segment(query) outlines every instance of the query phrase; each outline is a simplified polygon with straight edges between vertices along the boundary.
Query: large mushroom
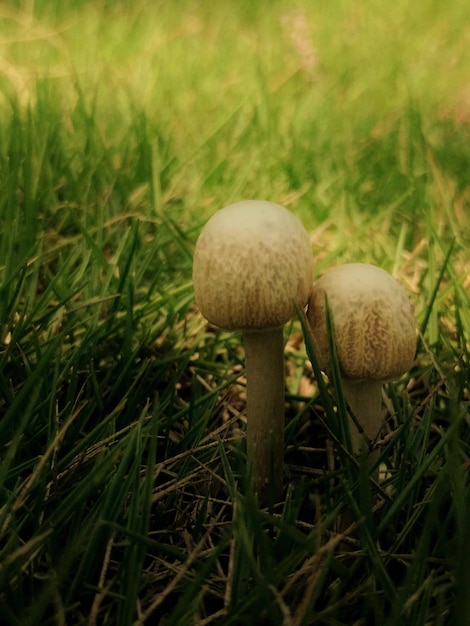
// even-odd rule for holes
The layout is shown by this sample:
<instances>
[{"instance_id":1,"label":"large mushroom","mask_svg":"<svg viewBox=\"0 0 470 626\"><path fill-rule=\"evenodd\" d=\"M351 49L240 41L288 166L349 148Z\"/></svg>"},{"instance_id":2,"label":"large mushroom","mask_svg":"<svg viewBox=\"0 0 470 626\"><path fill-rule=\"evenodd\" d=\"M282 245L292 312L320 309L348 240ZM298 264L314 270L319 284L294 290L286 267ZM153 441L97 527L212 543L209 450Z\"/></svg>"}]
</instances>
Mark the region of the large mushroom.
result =
<instances>
[{"instance_id":1,"label":"large mushroom","mask_svg":"<svg viewBox=\"0 0 470 626\"><path fill-rule=\"evenodd\" d=\"M414 360L416 344L416 326L412 306L406 292L390 274L381 268L369 264L353 263L336 267L325 273L314 285L308 306L307 315L321 367L328 372L330 368L329 338L327 328L327 309L330 311L338 363L341 373L344 396L355 419L350 419L350 434L353 452L358 454L377 438L382 426L382 386L384 382L396 379L408 371Z\"/></svg>"},{"instance_id":2,"label":"large mushroom","mask_svg":"<svg viewBox=\"0 0 470 626\"><path fill-rule=\"evenodd\" d=\"M300 221L286 208L269 202L250 200L229 205L215 213L204 226L196 244L193 266L193 280L196 303L204 317L216 326L229 330L240 330L243 334L246 368L247 402L247 457L252 467L254 488L260 503L279 499L282 489L284 442L284 324L295 316L297 307L304 308L308 300L312 284L313 258L309 236Z\"/></svg>"}]
</instances>

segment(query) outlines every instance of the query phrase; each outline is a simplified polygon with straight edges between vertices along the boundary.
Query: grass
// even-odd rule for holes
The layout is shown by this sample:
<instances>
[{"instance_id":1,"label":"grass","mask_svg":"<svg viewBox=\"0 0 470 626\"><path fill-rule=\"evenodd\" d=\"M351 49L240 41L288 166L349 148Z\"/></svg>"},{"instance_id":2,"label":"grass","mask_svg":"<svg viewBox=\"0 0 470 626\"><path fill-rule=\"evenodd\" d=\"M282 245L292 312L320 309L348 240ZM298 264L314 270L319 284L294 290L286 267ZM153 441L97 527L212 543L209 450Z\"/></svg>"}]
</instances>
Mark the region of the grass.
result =
<instances>
[{"instance_id":1,"label":"grass","mask_svg":"<svg viewBox=\"0 0 470 626\"><path fill-rule=\"evenodd\" d=\"M413 625L470 623L467 547L470 540L469 459L470 232L468 179L470 151L466 9L462 2L415 4L400 0L386 10L370 2L300 3L275 2L199 3L18 0L0 8L0 615L7 626L86 624L282 624L286 626L358 624ZM307 356L299 319L286 329L286 453L285 496L281 505L260 511L251 493L244 455L243 351L239 337L207 326L194 306L191 281L192 250L199 230L213 211L234 200L252 197L283 203L299 216L311 234L318 275L334 264L353 261L374 262L395 274L410 292L420 331L415 365L403 379L387 386L387 421L379 459L388 472L374 485L363 463L351 458L340 440L345 418L340 389L329 388Z\"/></svg>"}]
</instances>

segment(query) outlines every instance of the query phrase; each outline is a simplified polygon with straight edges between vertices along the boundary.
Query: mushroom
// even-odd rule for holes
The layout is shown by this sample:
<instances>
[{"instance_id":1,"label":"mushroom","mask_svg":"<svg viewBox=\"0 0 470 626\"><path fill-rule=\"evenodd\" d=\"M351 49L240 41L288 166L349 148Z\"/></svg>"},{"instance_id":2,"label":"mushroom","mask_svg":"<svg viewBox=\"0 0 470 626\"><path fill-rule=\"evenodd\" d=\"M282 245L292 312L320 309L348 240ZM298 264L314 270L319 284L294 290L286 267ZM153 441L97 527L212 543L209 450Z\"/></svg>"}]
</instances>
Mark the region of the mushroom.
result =
<instances>
[{"instance_id":1,"label":"mushroom","mask_svg":"<svg viewBox=\"0 0 470 626\"><path fill-rule=\"evenodd\" d=\"M269 499L278 500L282 492L282 483L284 440L284 324L295 316L298 307L305 308L309 297L312 284L313 258L309 236L300 221L284 207L266 201L250 200L229 205L215 213L205 225L196 243L193 266L193 280L196 303L204 317L213 324L224 329L242 331L245 351L247 407L247 456L252 468L254 489L261 504Z\"/></svg>"},{"instance_id":2,"label":"mushroom","mask_svg":"<svg viewBox=\"0 0 470 626\"><path fill-rule=\"evenodd\" d=\"M404 289L389 273L378 267L369 264L353 263L333 268L323 275L314 285L308 306L307 317L311 329L320 366L328 372L330 368L330 357L327 327L327 310L330 310L337 359L341 375L344 395L350 410L355 419L350 418L350 431L352 450L356 455L369 447L370 441L375 441L382 427L382 384L406 373L413 363L416 344L416 328L412 306Z\"/></svg>"}]
</instances>

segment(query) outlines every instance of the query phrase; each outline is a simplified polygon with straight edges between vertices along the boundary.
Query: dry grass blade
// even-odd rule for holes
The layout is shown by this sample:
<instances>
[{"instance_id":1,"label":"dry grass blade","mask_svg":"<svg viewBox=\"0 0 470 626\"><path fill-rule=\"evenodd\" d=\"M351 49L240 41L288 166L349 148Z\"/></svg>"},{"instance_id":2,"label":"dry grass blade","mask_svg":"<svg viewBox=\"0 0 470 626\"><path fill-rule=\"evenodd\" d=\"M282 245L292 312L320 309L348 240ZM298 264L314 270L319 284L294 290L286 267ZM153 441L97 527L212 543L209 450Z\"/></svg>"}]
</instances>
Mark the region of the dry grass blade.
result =
<instances>
[{"instance_id":1,"label":"dry grass blade","mask_svg":"<svg viewBox=\"0 0 470 626\"><path fill-rule=\"evenodd\" d=\"M90 611L89 617L88 619L90 626L96 626L101 605L113 583L112 581L107 581L107 574L114 542L115 540L115 534L113 533L107 543L106 549L100 574L98 584L100 591L96 593Z\"/></svg>"},{"instance_id":2,"label":"dry grass blade","mask_svg":"<svg viewBox=\"0 0 470 626\"><path fill-rule=\"evenodd\" d=\"M188 555L185 561L179 566L176 574L163 590L158 593L148 607L139 616L133 626L140 626L146 623L153 615L158 608L165 600L190 573L191 567L195 561L206 547L207 543L210 539L211 534L225 511L222 507L215 518L212 520L204 534Z\"/></svg>"}]
</instances>

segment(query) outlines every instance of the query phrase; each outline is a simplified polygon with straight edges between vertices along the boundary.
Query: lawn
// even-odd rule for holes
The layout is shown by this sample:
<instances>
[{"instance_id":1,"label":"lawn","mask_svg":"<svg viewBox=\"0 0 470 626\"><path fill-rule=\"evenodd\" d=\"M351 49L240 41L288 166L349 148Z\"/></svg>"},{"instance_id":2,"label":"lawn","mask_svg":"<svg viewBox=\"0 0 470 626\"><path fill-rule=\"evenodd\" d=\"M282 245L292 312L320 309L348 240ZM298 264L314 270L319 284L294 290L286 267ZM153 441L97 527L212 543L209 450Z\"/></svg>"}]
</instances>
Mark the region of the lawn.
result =
<instances>
[{"instance_id":1,"label":"lawn","mask_svg":"<svg viewBox=\"0 0 470 626\"><path fill-rule=\"evenodd\" d=\"M470 10L459 0L442 3L321 1L253 0L206 2L191 0L9 0L0 7L0 617L2 626L139 625L432 625L470 624L470 587L467 554L470 537L470 362ZM285 326L286 410L283 501L260 508L251 490L245 452L245 374L242 337L208 325L195 306L191 275L195 240L208 218L222 206L248 197L282 203L300 219L310 234L317 278L332 266L356 261L377 264L399 279L414 305L418 329L416 358L408 374L384 387L386 422L378 450L382 469L378 483L368 464L352 457L341 440L341 390L322 376L303 339L301 318Z\"/></svg>"}]
</instances>

